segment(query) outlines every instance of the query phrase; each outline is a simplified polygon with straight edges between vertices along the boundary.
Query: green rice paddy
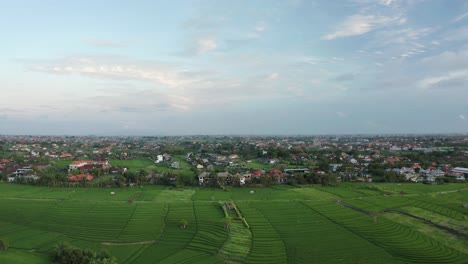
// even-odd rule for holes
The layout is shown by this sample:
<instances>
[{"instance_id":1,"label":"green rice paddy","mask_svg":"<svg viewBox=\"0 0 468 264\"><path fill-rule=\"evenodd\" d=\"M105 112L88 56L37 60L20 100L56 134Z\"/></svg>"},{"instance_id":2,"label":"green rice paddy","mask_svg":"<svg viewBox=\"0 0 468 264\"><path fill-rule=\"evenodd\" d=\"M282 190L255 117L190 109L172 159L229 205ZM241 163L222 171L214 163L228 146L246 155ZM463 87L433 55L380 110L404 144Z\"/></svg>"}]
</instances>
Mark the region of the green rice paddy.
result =
<instances>
[{"instance_id":1,"label":"green rice paddy","mask_svg":"<svg viewBox=\"0 0 468 264\"><path fill-rule=\"evenodd\" d=\"M50 188L0 183L0 239L8 241L10 246L8 251L0 253L0 263L48 263L48 252L58 244L66 241L78 247L96 250L105 249L117 258L117 263L466 263L468 258L466 253L467 237L454 235L422 221L398 213L381 213L389 209L401 210L465 233L468 227L468 209L462 205L468 203L468 184L450 184L439 186L431 186L411 184L384 184L380 185L344 184L337 187L324 187L312 186L304 187L274 186L270 188L232 188L225 190L205 188L174 189L158 186L127 188ZM368 212L379 212L377 219L362 212L337 204L337 200ZM222 206L224 202L235 203L238 212L231 210L224 212ZM184 229L180 227L181 219L188 223Z\"/></svg>"}]
</instances>

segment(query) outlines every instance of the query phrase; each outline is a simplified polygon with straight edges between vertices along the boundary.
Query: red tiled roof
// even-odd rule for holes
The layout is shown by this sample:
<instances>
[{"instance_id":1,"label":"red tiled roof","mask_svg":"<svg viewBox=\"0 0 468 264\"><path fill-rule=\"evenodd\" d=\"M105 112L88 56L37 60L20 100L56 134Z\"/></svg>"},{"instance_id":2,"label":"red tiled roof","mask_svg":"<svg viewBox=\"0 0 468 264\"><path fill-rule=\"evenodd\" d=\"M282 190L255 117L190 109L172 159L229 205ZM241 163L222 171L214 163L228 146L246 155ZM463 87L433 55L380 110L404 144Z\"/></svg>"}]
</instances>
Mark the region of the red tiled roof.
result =
<instances>
[{"instance_id":1,"label":"red tiled roof","mask_svg":"<svg viewBox=\"0 0 468 264\"><path fill-rule=\"evenodd\" d=\"M77 160L79 161L74 161L70 164L73 165L79 165L85 163L94 163L94 161L90 160Z\"/></svg>"},{"instance_id":2,"label":"red tiled roof","mask_svg":"<svg viewBox=\"0 0 468 264\"><path fill-rule=\"evenodd\" d=\"M273 170L269 172L271 173L267 174L271 177L278 177L282 175L282 172L280 170L276 169Z\"/></svg>"},{"instance_id":3,"label":"red tiled roof","mask_svg":"<svg viewBox=\"0 0 468 264\"><path fill-rule=\"evenodd\" d=\"M256 170L252 172L253 177L254 176L258 176L266 174L262 171L260 170Z\"/></svg>"},{"instance_id":4,"label":"red tiled roof","mask_svg":"<svg viewBox=\"0 0 468 264\"><path fill-rule=\"evenodd\" d=\"M82 180L85 179L89 181L93 180L93 176L88 173L86 174L80 174L76 175L68 174L68 181L73 182L77 182Z\"/></svg>"}]
</instances>

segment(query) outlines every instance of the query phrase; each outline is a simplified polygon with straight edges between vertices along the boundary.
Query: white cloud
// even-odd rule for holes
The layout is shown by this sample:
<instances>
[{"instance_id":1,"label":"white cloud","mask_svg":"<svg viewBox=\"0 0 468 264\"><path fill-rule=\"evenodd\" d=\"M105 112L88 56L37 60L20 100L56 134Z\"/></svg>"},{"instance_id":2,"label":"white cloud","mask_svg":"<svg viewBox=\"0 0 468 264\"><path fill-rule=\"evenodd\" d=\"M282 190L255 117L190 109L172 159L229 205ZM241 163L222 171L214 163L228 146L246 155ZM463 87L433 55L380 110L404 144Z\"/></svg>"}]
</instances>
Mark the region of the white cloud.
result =
<instances>
[{"instance_id":1,"label":"white cloud","mask_svg":"<svg viewBox=\"0 0 468 264\"><path fill-rule=\"evenodd\" d=\"M43 63L36 63L30 69L37 71L60 74L81 74L99 78L137 80L145 81L162 84L171 87L176 87L189 84L198 81L200 79L189 72L175 70L163 65L146 65L145 63L137 61L126 61L101 58L81 57L79 58L69 58Z\"/></svg>"},{"instance_id":2,"label":"white cloud","mask_svg":"<svg viewBox=\"0 0 468 264\"><path fill-rule=\"evenodd\" d=\"M257 23L255 27L255 31L259 32L263 32L267 30L268 29L268 25L264 22L261 22Z\"/></svg>"},{"instance_id":3,"label":"white cloud","mask_svg":"<svg viewBox=\"0 0 468 264\"><path fill-rule=\"evenodd\" d=\"M466 70L461 70L449 72L439 76L426 78L419 81L419 86L424 89L429 89L437 85L442 84L449 81L459 80L460 81L464 81L468 82L468 69L464 69Z\"/></svg>"},{"instance_id":4,"label":"white cloud","mask_svg":"<svg viewBox=\"0 0 468 264\"><path fill-rule=\"evenodd\" d=\"M197 46L196 48L197 54L202 54L208 52L217 48L218 46L218 45L214 38L210 37L205 37L197 40Z\"/></svg>"},{"instance_id":5,"label":"white cloud","mask_svg":"<svg viewBox=\"0 0 468 264\"><path fill-rule=\"evenodd\" d=\"M407 28L395 30L385 30L381 31L376 34L376 39L375 44L382 46L392 46L398 44L408 46L408 45L422 48L425 46L417 42L430 34L434 29L427 27L425 28Z\"/></svg>"},{"instance_id":6,"label":"white cloud","mask_svg":"<svg viewBox=\"0 0 468 264\"><path fill-rule=\"evenodd\" d=\"M468 51L467 47L461 47L457 50L447 50L439 54L425 58L421 61L426 68L435 68L439 72L452 71L456 71L462 69L468 68Z\"/></svg>"},{"instance_id":7,"label":"white cloud","mask_svg":"<svg viewBox=\"0 0 468 264\"><path fill-rule=\"evenodd\" d=\"M327 40L332 40L338 38L344 37L355 36L365 34L377 28L386 26L394 24L403 24L405 21L400 17L377 16L373 15L359 15L361 14L348 17L338 28L338 30L333 33L322 36L322 39Z\"/></svg>"},{"instance_id":8,"label":"white cloud","mask_svg":"<svg viewBox=\"0 0 468 264\"><path fill-rule=\"evenodd\" d=\"M341 118L347 118L348 116L348 114L340 111L337 111L336 114Z\"/></svg>"},{"instance_id":9,"label":"white cloud","mask_svg":"<svg viewBox=\"0 0 468 264\"><path fill-rule=\"evenodd\" d=\"M458 16L451 20L451 23L456 23L468 17L468 12L466 12Z\"/></svg>"},{"instance_id":10,"label":"white cloud","mask_svg":"<svg viewBox=\"0 0 468 264\"><path fill-rule=\"evenodd\" d=\"M466 120L466 118L463 114L459 114L459 116L458 117L462 120Z\"/></svg>"},{"instance_id":11,"label":"white cloud","mask_svg":"<svg viewBox=\"0 0 468 264\"><path fill-rule=\"evenodd\" d=\"M275 72L273 73L272 73L269 75L268 75L267 79L270 80L274 80L278 78L279 77L279 73Z\"/></svg>"},{"instance_id":12,"label":"white cloud","mask_svg":"<svg viewBox=\"0 0 468 264\"><path fill-rule=\"evenodd\" d=\"M375 3L386 6L391 6L391 5L396 3L398 1L392 0L354 0L354 2L362 4L375 4Z\"/></svg>"},{"instance_id":13,"label":"white cloud","mask_svg":"<svg viewBox=\"0 0 468 264\"><path fill-rule=\"evenodd\" d=\"M468 26L465 26L458 28L445 32L447 33L443 35L443 40L446 41L464 41L468 40Z\"/></svg>"}]
</instances>

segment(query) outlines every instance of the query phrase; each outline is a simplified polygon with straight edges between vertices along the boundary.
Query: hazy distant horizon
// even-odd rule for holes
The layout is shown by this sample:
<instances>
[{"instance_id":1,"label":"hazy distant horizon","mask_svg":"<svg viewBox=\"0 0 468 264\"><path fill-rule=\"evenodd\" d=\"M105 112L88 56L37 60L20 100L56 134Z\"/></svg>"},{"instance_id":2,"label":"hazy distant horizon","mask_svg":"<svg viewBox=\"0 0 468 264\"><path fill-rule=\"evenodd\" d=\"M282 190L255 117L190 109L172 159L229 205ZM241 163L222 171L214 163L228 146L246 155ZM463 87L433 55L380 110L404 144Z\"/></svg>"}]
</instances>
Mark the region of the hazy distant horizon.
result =
<instances>
[{"instance_id":1,"label":"hazy distant horizon","mask_svg":"<svg viewBox=\"0 0 468 264\"><path fill-rule=\"evenodd\" d=\"M0 32L5 38L0 51L0 134L83 135L101 135L144 136L245 134L250 135L400 134L424 134L467 133L468 129L468 1L373 0L314 1L298 0L245 1L139 1L135 2L95 1L47 1L1 1L0 6Z\"/></svg>"},{"instance_id":2,"label":"hazy distant horizon","mask_svg":"<svg viewBox=\"0 0 468 264\"><path fill-rule=\"evenodd\" d=\"M383 133L369 134L364 133L350 134L162 134L158 135L156 134L152 135L148 134L137 135L113 134L115 135L107 134L36 134L0 134L0 137L71 137L142 137L374 137L399 136L403 137L416 136L468 136L468 132L463 133L397 133L387 134Z\"/></svg>"}]
</instances>

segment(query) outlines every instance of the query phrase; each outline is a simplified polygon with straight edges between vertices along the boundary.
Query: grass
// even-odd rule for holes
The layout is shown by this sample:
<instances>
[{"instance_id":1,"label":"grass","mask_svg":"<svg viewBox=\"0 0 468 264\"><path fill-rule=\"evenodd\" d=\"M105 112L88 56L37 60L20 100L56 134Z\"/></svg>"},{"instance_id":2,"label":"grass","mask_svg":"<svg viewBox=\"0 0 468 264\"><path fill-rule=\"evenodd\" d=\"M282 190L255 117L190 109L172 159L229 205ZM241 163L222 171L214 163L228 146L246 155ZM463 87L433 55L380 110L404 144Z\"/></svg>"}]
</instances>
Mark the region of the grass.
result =
<instances>
[{"instance_id":1,"label":"grass","mask_svg":"<svg viewBox=\"0 0 468 264\"><path fill-rule=\"evenodd\" d=\"M400 209L431 220L436 223L456 229L466 229L468 210L460 205L468 199L467 191L443 192L466 188L465 184L436 186L408 184L397 185L359 184L343 184L337 187L304 186L300 187L284 186L273 186L266 188L252 188L248 187L220 189L202 188L175 189L158 186L146 186L140 188L52 188L0 183L0 238L10 242L10 251L0 253L0 263L48 263L46 253L61 242L66 241L78 247L96 250L107 249L117 258L118 263L347 263L464 263L467 256L466 248L467 239L459 237L455 239L445 232L406 216L388 213L379 216L376 224L370 216L332 203L335 199L368 211L380 211L388 209ZM234 211L227 212L230 220L230 230L225 229L225 215L218 202L233 201L248 224L243 224ZM187 228L180 228L179 223L183 219L188 221ZM392 195L383 195L391 189Z\"/></svg>"},{"instance_id":2,"label":"grass","mask_svg":"<svg viewBox=\"0 0 468 264\"><path fill-rule=\"evenodd\" d=\"M225 209L226 214L225 219L225 226L229 231L229 236L228 238L219 252L220 257L225 260L223 262L232 264L237 263L244 263L246 259L250 252L250 249L252 245L252 234L250 230L244 223L242 220L243 216L239 214L237 210L230 209Z\"/></svg>"},{"instance_id":3,"label":"grass","mask_svg":"<svg viewBox=\"0 0 468 264\"><path fill-rule=\"evenodd\" d=\"M416 219L412 218L396 213L385 213L384 217L393 221L401 224L411 228L430 237L444 245L444 246L452 248L458 251L468 255L468 245L467 241L460 238L456 236L434 227L430 225Z\"/></svg>"},{"instance_id":4,"label":"grass","mask_svg":"<svg viewBox=\"0 0 468 264\"><path fill-rule=\"evenodd\" d=\"M17 264L22 264L26 263L35 264L46 264L50 263L50 261L48 257L48 255L39 253L20 250L12 249L10 249L6 252L0 252L0 263Z\"/></svg>"},{"instance_id":5,"label":"grass","mask_svg":"<svg viewBox=\"0 0 468 264\"><path fill-rule=\"evenodd\" d=\"M184 160L183 156L174 156L172 161L178 161L181 169L176 169L169 167L173 162L155 163L151 160L147 158L123 160L110 160L109 162L111 165L123 167L127 168L130 172L135 172L142 169L146 170L148 172L152 171L156 171L159 173L172 173L176 174L178 173L186 175L193 176L194 172L190 170L191 165Z\"/></svg>"}]
</instances>

